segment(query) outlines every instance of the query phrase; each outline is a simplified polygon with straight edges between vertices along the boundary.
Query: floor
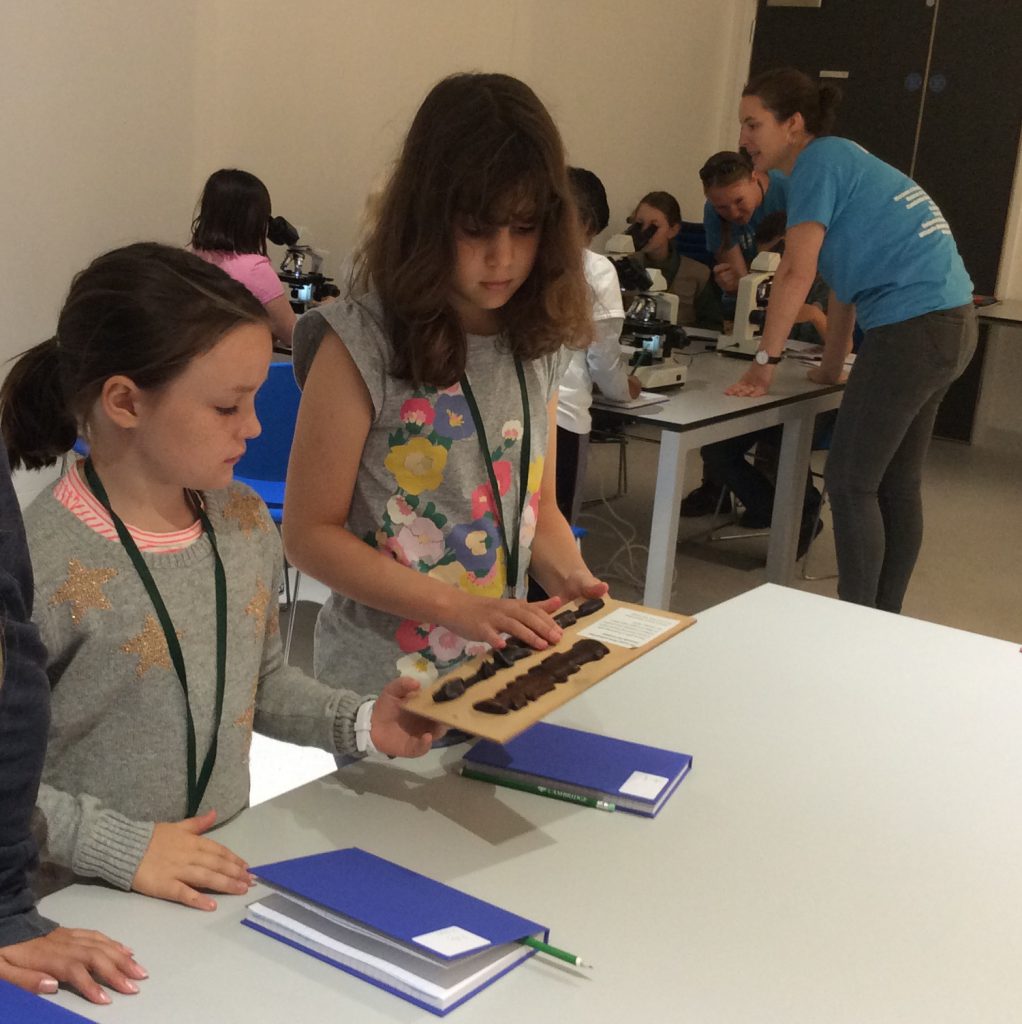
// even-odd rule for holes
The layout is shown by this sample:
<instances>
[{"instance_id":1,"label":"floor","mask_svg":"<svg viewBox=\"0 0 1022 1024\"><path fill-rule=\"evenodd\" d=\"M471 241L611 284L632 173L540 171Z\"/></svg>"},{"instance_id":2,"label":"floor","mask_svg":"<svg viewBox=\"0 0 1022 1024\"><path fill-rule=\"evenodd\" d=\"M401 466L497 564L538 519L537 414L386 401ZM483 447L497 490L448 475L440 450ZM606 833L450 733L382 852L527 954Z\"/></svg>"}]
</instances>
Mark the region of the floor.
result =
<instances>
[{"instance_id":1,"label":"floor","mask_svg":"<svg viewBox=\"0 0 1022 1024\"><path fill-rule=\"evenodd\" d=\"M935 440L928 456L924 486L926 530L922 552L906 599L904 615L1016 642L1022 639L1022 447L976 447ZM592 445L586 494L580 524L589 530L581 545L591 569L610 583L614 597L641 600L658 449L654 432L633 427L627 445L628 493L612 498L618 480L618 445ZM708 518L681 520L671 608L691 615L764 583L765 536L717 542L707 539L714 522ZM252 803L256 803L333 770L332 757L320 751L305 750L256 736L252 752ZM312 632L319 605L327 591L315 581L302 578L291 663L311 671ZM836 571L829 512L824 510L825 529L809 551L809 574L828 577ZM797 588L836 598L835 578L813 581L796 579ZM688 489L699 483L699 463L693 457L688 468Z\"/></svg>"}]
</instances>

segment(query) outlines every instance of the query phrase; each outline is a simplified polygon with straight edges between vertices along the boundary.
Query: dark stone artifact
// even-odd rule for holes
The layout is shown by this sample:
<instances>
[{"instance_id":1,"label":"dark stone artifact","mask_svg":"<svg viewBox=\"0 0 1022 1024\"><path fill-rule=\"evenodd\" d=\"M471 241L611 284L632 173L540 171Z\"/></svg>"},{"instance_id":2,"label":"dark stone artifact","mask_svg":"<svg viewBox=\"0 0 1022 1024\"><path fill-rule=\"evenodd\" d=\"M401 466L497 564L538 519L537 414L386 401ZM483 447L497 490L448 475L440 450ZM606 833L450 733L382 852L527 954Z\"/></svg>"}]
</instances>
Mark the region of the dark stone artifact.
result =
<instances>
[{"instance_id":1,"label":"dark stone artifact","mask_svg":"<svg viewBox=\"0 0 1022 1024\"><path fill-rule=\"evenodd\" d=\"M604 657L610 651L602 643L588 638L576 642L569 651L552 653L535 666L513 680L492 698L475 703L474 709L493 714L505 714L512 710L518 710L554 688L555 684L564 682L584 664ZM439 703L454 700L463 695L467 689L534 653L533 649L515 638L509 638L503 649L493 649L491 658L482 662L475 673L465 678L457 677L446 680L433 694L433 701ZM553 617L562 628L573 625L578 619L592 614L604 607L604 601L598 597L581 602L577 610L565 609Z\"/></svg>"},{"instance_id":2,"label":"dark stone artifact","mask_svg":"<svg viewBox=\"0 0 1022 1024\"><path fill-rule=\"evenodd\" d=\"M597 640L583 639L576 642L569 651L550 654L539 663L515 678L490 698L476 703L472 706L480 712L492 714L503 714L523 708L529 703L552 691L557 683L564 682L585 664L601 659L610 653L609 648Z\"/></svg>"}]
</instances>

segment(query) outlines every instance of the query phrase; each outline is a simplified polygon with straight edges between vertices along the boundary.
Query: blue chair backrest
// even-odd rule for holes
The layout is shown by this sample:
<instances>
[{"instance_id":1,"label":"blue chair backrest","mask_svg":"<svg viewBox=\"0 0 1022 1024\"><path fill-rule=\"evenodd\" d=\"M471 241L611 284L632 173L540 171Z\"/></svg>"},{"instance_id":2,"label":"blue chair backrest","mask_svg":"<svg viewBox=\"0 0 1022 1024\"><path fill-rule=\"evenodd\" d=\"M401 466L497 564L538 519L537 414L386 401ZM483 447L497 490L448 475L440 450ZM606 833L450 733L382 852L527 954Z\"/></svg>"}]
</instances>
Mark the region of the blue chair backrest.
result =
<instances>
[{"instance_id":1,"label":"blue chair backrest","mask_svg":"<svg viewBox=\"0 0 1022 1024\"><path fill-rule=\"evenodd\" d=\"M248 441L245 454L235 467L235 476L251 480L284 481L294 434L301 393L294 378L291 362L276 362L270 364L268 377L255 396L255 408L262 430L259 436Z\"/></svg>"},{"instance_id":2,"label":"blue chair backrest","mask_svg":"<svg viewBox=\"0 0 1022 1024\"><path fill-rule=\"evenodd\" d=\"M711 253L707 250L705 228L701 222L692 222L682 221L681 229L674 242L676 250L683 255L703 263L712 269L716 261Z\"/></svg>"}]
</instances>

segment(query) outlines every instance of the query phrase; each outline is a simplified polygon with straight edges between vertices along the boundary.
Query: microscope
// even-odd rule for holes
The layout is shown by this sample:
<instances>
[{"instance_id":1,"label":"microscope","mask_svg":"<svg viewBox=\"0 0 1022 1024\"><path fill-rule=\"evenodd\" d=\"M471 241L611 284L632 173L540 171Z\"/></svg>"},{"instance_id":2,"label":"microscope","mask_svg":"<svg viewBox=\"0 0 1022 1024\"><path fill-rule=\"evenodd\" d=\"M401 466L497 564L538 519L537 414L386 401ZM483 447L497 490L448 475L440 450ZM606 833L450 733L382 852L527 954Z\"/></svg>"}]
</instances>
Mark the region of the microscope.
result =
<instances>
[{"instance_id":1,"label":"microscope","mask_svg":"<svg viewBox=\"0 0 1022 1024\"><path fill-rule=\"evenodd\" d=\"M667 283L659 270L644 267L636 254L655 232L655 227L642 228L633 223L626 233L613 236L608 240L605 251L615 268L623 293L633 296L626 309L626 315L621 337L621 346L626 351L631 372L640 382L643 389L655 389L685 384L687 367L676 360L672 353L688 344L684 330L678 326L678 297L667 291Z\"/></svg>"},{"instance_id":2,"label":"microscope","mask_svg":"<svg viewBox=\"0 0 1022 1024\"><path fill-rule=\"evenodd\" d=\"M766 251L758 254L753 260L750 273L741 278L738 289L735 316L731 334L720 334L716 349L726 355L749 359L753 358L758 348L766 315L773 277L782 259L779 253Z\"/></svg>"},{"instance_id":3,"label":"microscope","mask_svg":"<svg viewBox=\"0 0 1022 1024\"><path fill-rule=\"evenodd\" d=\"M331 279L320 272L323 256L309 245L299 245L299 231L284 218L278 216L270 219L267 236L272 243L286 247L286 253L280 265L277 275L284 285L292 308L296 314L304 313L311 303L321 301L326 298L339 296L340 292Z\"/></svg>"}]
</instances>

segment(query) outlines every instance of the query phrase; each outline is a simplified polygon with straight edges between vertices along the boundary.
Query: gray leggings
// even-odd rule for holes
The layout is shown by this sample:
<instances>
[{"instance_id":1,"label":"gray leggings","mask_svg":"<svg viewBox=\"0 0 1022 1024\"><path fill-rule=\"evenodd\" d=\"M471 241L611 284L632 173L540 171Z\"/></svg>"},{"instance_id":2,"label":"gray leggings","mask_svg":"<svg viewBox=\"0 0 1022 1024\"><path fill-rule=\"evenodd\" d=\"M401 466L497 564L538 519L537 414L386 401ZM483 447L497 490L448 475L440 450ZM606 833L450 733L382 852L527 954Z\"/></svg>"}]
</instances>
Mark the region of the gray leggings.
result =
<instances>
[{"instance_id":1,"label":"gray leggings","mask_svg":"<svg viewBox=\"0 0 1022 1024\"><path fill-rule=\"evenodd\" d=\"M938 407L950 384L963 372L974 352L977 334L974 308L970 305L932 313L867 331L847 385L826 465L825 478L832 505L839 577L838 594L842 600L899 613L921 544L923 528L921 489L922 468Z\"/></svg>"}]
</instances>

